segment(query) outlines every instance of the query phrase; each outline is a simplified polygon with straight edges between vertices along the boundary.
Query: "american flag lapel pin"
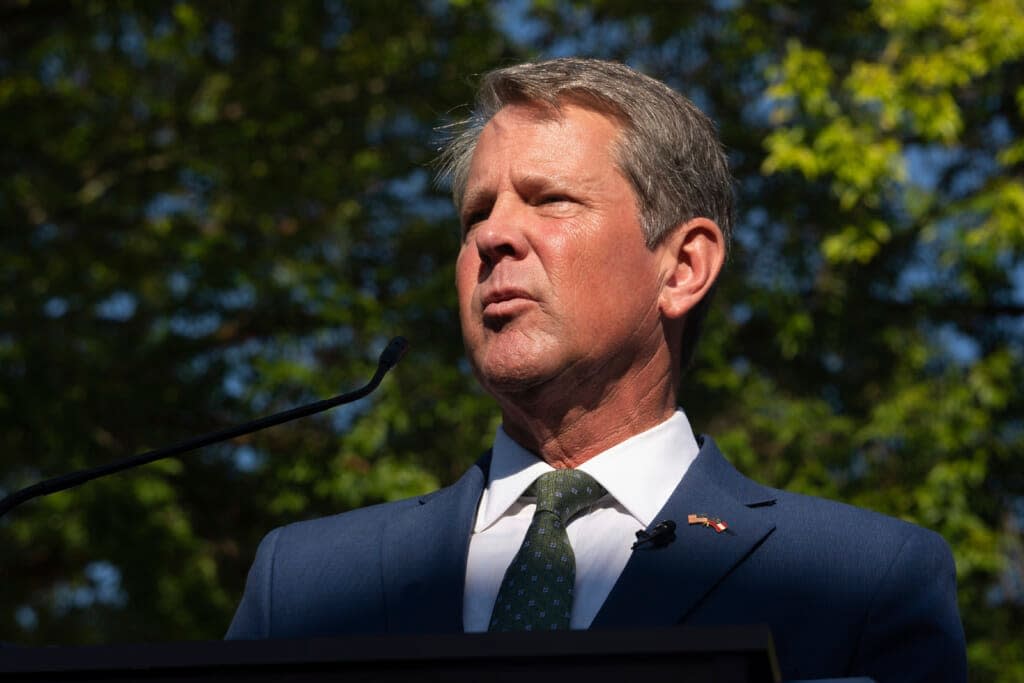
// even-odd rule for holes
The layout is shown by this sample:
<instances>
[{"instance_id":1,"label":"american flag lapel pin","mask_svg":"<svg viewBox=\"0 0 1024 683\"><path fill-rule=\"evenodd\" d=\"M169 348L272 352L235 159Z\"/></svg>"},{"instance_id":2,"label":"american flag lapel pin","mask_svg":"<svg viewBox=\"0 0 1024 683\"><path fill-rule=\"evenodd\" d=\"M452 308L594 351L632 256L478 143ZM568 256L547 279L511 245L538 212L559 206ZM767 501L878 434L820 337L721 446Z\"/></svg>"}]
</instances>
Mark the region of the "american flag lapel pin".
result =
<instances>
[{"instance_id":1,"label":"american flag lapel pin","mask_svg":"<svg viewBox=\"0 0 1024 683\"><path fill-rule=\"evenodd\" d=\"M702 525L714 529L718 534L728 529L728 524L723 520L715 517L711 517L705 514L691 514L688 515L688 523L691 525Z\"/></svg>"}]
</instances>

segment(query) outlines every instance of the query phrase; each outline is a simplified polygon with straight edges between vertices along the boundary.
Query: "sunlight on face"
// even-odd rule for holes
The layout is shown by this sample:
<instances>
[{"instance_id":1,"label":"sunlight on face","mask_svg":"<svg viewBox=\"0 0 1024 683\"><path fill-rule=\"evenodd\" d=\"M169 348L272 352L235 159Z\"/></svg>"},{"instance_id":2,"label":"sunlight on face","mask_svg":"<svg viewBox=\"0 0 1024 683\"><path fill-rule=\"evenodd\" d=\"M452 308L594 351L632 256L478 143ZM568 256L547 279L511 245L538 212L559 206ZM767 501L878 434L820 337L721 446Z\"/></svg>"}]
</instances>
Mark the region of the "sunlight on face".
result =
<instances>
[{"instance_id":1,"label":"sunlight on face","mask_svg":"<svg viewBox=\"0 0 1024 683\"><path fill-rule=\"evenodd\" d=\"M650 344L658 335L658 255L645 246L634 192L614 161L612 149L619 128L605 115L570 104L556 114L527 105L510 105L501 110L483 130L475 151L462 208L463 241L457 264L457 284L464 341L474 369L483 386L495 395L533 389L553 383L564 390L585 381L592 386L622 376L651 353Z\"/></svg>"}]
</instances>

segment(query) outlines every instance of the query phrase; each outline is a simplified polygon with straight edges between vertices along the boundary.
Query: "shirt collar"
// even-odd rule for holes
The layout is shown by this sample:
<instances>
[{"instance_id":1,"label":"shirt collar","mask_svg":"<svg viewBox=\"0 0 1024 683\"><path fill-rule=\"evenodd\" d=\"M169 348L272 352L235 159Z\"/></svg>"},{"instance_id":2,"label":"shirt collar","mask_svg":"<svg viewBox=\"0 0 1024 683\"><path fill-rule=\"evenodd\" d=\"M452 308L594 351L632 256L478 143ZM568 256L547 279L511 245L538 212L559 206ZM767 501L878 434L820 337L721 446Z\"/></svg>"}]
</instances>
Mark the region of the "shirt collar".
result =
<instances>
[{"instance_id":1,"label":"shirt collar","mask_svg":"<svg viewBox=\"0 0 1024 683\"><path fill-rule=\"evenodd\" d=\"M690 423L680 408L669 419L646 431L635 435L586 461L578 469L594 477L625 510L643 525L648 527L673 492L699 451ZM488 485L483 493L474 530L480 532L495 523L514 505L537 477L554 468L515 442L499 426L494 440Z\"/></svg>"}]
</instances>

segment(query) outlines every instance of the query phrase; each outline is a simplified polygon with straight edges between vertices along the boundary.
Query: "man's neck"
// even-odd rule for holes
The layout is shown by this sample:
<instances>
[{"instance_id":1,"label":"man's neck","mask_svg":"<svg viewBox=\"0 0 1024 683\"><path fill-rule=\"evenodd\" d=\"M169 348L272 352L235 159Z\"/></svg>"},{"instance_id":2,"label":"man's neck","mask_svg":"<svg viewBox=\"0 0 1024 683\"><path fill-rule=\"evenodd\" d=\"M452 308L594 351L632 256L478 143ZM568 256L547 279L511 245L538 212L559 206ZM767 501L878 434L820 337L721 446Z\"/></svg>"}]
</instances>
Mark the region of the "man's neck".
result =
<instances>
[{"instance_id":1,"label":"man's neck","mask_svg":"<svg viewBox=\"0 0 1024 683\"><path fill-rule=\"evenodd\" d=\"M592 405L580 399L588 393L575 387L555 392L549 391L507 398L502 401L503 427L509 436L556 468L575 467L616 445L669 419L675 410L675 394L669 378L649 384L622 382L605 388Z\"/></svg>"}]
</instances>

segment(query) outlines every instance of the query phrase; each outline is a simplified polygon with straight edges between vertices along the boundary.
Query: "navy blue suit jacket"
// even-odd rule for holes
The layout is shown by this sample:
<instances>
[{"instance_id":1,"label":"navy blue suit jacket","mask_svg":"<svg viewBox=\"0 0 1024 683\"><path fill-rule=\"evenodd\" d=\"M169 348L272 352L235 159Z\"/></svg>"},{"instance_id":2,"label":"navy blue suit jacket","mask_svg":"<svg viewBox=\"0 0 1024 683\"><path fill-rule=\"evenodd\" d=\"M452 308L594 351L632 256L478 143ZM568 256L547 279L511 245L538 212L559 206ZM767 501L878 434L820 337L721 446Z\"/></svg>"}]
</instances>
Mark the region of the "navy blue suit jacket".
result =
<instances>
[{"instance_id":1,"label":"navy blue suit jacket","mask_svg":"<svg viewBox=\"0 0 1024 683\"><path fill-rule=\"evenodd\" d=\"M956 603L955 572L949 548L939 535L905 522L842 504L767 488L742 476L724 459L711 439L703 436L699 455L657 518L677 521L676 541L663 548L637 548L593 623L591 629L758 623L770 625L785 679L870 676L879 681L965 681L966 673L964 637ZM421 497L375 506L275 529L261 543L240 605L228 633L228 638L291 638L347 634L461 632L464 582L468 545L489 462L486 457L453 485ZM688 513L707 514L727 521L729 529L722 534L702 525L687 525Z\"/></svg>"}]
</instances>

